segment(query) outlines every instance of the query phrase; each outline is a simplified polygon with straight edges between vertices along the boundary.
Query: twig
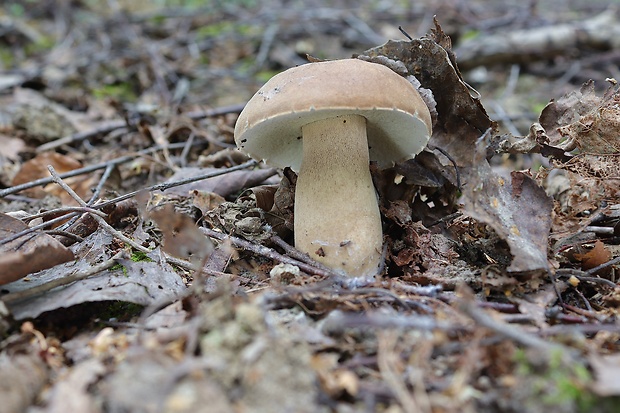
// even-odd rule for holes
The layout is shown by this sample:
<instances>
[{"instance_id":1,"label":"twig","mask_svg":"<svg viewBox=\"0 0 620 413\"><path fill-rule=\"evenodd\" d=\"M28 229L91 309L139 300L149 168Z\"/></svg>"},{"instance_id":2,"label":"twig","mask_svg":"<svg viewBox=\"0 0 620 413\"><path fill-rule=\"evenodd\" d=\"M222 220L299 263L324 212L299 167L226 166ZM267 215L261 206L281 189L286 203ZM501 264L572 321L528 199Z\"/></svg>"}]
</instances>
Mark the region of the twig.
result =
<instances>
[{"instance_id":1,"label":"twig","mask_svg":"<svg viewBox=\"0 0 620 413\"><path fill-rule=\"evenodd\" d=\"M115 120L91 130L78 133L61 138L39 146L36 150L38 152L43 152L49 150L54 149L63 145L81 141L100 134L106 134L118 129L128 126L125 120Z\"/></svg>"},{"instance_id":2,"label":"twig","mask_svg":"<svg viewBox=\"0 0 620 413\"><path fill-rule=\"evenodd\" d=\"M600 266L586 272L576 269L565 268L556 270L556 274L560 276L566 277L575 276L579 281L590 282L601 284L608 286L612 288L616 288L617 284L609 280L602 278L589 276L591 270L599 271L597 270L604 268L608 265L606 264L613 265L613 263L609 264L612 261L608 261Z\"/></svg>"},{"instance_id":3,"label":"twig","mask_svg":"<svg viewBox=\"0 0 620 413\"><path fill-rule=\"evenodd\" d=\"M572 336L576 333L585 334L595 334L601 331L606 331L618 334L620 333L620 325L614 324L586 324L572 325L558 324L548 327L538 333L542 336L563 335L568 337Z\"/></svg>"},{"instance_id":4,"label":"twig","mask_svg":"<svg viewBox=\"0 0 620 413\"><path fill-rule=\"evenodd\" d=\"M60 214L64 216L67 212L91 212L99 215L105 217L108 215L96 209L90 207L74 206L67 206L63 207L46 211L36 214L28 216L21 220L25 222L29 222L35 219L39 218L43 218L49 216L55 216Z\"/></svg>"},{"instance_id":5,"label":"twig","mask_svg":"<svg viewBox=\"0 0 620 413\"><path fill-rule=\"evenodd\" d=\"M163 145L159 145L137 152L134 154L121 157L105 162L73 170L65 173L59 174L60 178L63 179L87 173L106 168L110 165L116 165L128 162L138 157L163 149ZM54 182L50 176L33 181L0 190L0 198L31 188L48 184ZM176 143L167 145L168 149L176 149L185 147L185 143Z\"/></svg>"},{"instance_id":6,"label":"twig","mask_svg":"<svg viewBox=\"0 0 620 413\"><path fill-rule=\"evenodd\" d=\"M104 230L113 236L121 240L136 250L146 253L150 252L150 250L138 244L120 232L115 229L110 225L103 218L96 214L90 214ZM48 169L56 183L81 205L86 206L86 202L79 197L59 176L51 165L49 165Z\"/></svg>"},{"instance_id":7,"label":"twig","mask_svg":"<svg viewBox=\"0 0 620 413\"><path fill-rule=\"evenodd\" d=\"M615 258L602 264L587 271L586 270L586 274L591 275L595 274L595 273L612 265L614 265L620 263L620 256L619 256ZM615 288L616 284L614 284Z\"/></svg>"},{"instance_id":8,"label":"twig","mask_svg":"<svg viewBox=\"0 0 620 413\"><path fill-rule=\"evenodd\" d=\"M126 120L115 120L92 130L82 132L67 136L45 144L41 145L37 148L37 152L42 152L60 147L61 145L76 143L100 134L106 134L118 129L120 129L128 126ZM241 111L246 104L237 104L213 109L189 112L186 114L190 119L197 120L209 117L217 116L230 113L237 113Z\"/></svg>"},{"instance_id":9,"label":"twig","mask_svg":"<svg viewBox=\"0 0 620 413\"><path fill-rule=\"evenodd\" d=\"M326 271L279 253L273 249L232 236L225 234L204 227L200 230L210 237L221 241L228 239L235 245L244 249L279 262L294 265L298 267L303 271L312 274L328 277L336 275L330 271Z\"/></svg>"},{"instance_id":10,"label":"twig","mask_svg":"<svg viewBox=\"0 0 620 413\"><path fill-rule=\"evenodd\" d=\"M131 198L142 192L148 192L156 190L164 190L189 183L222 175L235 171L245 169L257 165L257 161L251 160L242 164L227 168L221 168L217 170L194 177L182 180L156 184L139 190L128 193L107 201L98 204L92 207L99 209Z\"/></svg>"},{"instance_id":11,"label":"twig","mask_svg":"<svg viewBox=\"0 0 620 413\"><path fill-rule=\"evenodd\" d=\"M91 197L87 203L87 205L91 206L94 204L102 190L104 185L108 179L114 169L115 165L109 164L106 168L97 185Z\"/></svg>"},{"instance_id":12,"label":"twig","mask_svg":"<svg viewBox=\"0 0 620 413\"><path fill-rule=\"evenodd\" d=\"M558 344L550 343L536 336L532 335L513 325L509 325L501 322L494 319L477 306L474 300L462 299L458 301L458 308L468 315L473 320L478 324L491 330L522 345L547 351L560 350L564 351L568 350L565 346Z\"/></svg>"},{"instance_id":13,"label":"twig","mask_svg":"<svg viewBox=\"0 0 620 413\"><path fill-rule=\"evenodd\" d=\"M93 210L97 210L131 198L142 192L160 189L164 190L191 182L222 175L230 172L247 168L256 165L257 161L249 161L243 164L228 168L224 168L196 177L183 180L159 184L126 194L90 207ZM50 226L54 224L75 216L79 214L79 212L73 212L53 219L27 229L11 236L0 241L0 246L20 237ZM91 210L80 207L80 212L88 212ZM50 182L54 182L54 179L50 178ZM64 175L57 175L61 177ZM55 211L48 211L51 213Z\"/></svg>"},{"instance_id":14,"label":"twig","mask_svg":"<svg viewBox=\"0 0 620 413\"><path fill-rule=\"evenodd\" d=\"M459 169L455 159L446 151L442 148L437 146L428 145L429 150L436 150L443 154L452 164L454 168L455 172L457 187L460 191L461 187L461 182Z\"/></svg>"},{"instance_id":15,"label":"twig","mask_svg":"<svg viewBox=\"0 0 620 413\"><path fill-rule=\"evenodd\" d=\"M292 246L286 242L280 237L274 234L270 239L275 244L284 250L287 255L297 260L305 263L319 269L326 271L331 271L328 267L321 263L311 258L308 254L301 251Z\"/></svg>"},{"instance_id":16,"label":"twig","mask_svg":"<svg viewBox=\"0 0 620 413\"><path fill-rule=\"evenodd\" d=\"M69 217L73 216L78 215L78 212L74 212L69 214L63 215L53 219L23 230L9 237L3 238L0 242L0 246L4 245L17 239L21 237L35 232L67 219ZM75 210L80 212L81 213L89 213L101 215L105 217L107 215L95 209L87 207L69 207L61 209ZM53 210L48 212L54 212Z\"/></svg>"},{"instance_id":17,"label":"twig","mask_svg":"<svg viewBox=\"0 0 620 413\"><path fill-rule=\"evenodd\" d=\"M218 116L233 113L240 113L243 109L245 107L245 103L239 103L241 104L236 104L217 108L188 112L185 115L193 120L198 120L210 117Z\"/></svg>"},{"instance_id":18,"label":"twig","mask_svg":"<svg viewBox=\"0 0 620 413\"><path fill-rule=\"evenodd\" d=\"M111 258L97 265L91 267L86 271L73 274L60 278L55 279L46 283L33 287L29 289L0 296L0 300L6 303L11 303L29 298L51 290L58 287L70 284L77 281L84 279L110 268L117 264L117 260L123 258L126 254L124 250L121 250Z\"/></svg>"},{"instance_id":19,"label":"twig","mask_svg":"<svg viewBox=\"0 0 620 413\"><path fill-rule=\"evenodd\" d=\"M254 66L256 71L260 71L267 60L271 48L280 28L278 23L273 23L268 26L264 33L258 52L256 56Z\"/></svg>"}]
</instances>

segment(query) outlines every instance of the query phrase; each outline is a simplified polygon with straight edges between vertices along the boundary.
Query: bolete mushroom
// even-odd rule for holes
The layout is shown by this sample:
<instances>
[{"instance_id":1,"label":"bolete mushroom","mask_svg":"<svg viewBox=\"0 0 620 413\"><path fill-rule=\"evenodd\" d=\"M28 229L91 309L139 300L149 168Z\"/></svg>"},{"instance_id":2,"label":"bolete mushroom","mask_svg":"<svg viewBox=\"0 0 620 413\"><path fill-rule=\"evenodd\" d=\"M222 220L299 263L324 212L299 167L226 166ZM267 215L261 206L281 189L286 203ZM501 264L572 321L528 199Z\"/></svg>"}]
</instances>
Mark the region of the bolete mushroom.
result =
<instances>
[{"instance_id":1,"label":"bolete mushroom","mask_svg":"<svg viewBox=\"0 0 620 413\"><path fill-rule=\"evenodd\" d=\"M391 166L395 162L415 156L428 142L431 132L431 117L427 107L417 91L408 81L385 66L356 59L347 59L301 65L274 76L251 98L237 120L234 135L238 147L252 157L278 167L289 166L298 173L295 196L294 219L295 246L324 264L353 276L372 275L381 262L382 241L382 227L376 192L370 175L369 160L376 160L380 167Z\"/></svg>"}]
</instances>

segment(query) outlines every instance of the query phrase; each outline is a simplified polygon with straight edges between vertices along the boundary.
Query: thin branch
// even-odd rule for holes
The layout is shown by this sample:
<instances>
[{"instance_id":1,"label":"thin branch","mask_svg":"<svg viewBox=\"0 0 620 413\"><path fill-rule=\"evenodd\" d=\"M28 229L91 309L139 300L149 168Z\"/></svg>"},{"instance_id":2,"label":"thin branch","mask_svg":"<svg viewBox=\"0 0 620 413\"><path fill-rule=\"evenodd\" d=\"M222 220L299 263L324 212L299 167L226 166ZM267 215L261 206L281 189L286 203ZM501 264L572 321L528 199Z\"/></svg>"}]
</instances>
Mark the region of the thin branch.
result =
<instances>
[{"instance_id":1,"label":"thin branch","mask_svg":"<svg viewBox=\"0 0 620 413\"><path fill-rule=\"evenodd\" d=\"M591 276L589 275L592 270L598 271L600 269L604 268L609 265L614 265L609 261L605 263L586 272L576 269L565 268L556 270L556 275L567 277L574 276L580 281L587 282L591 282L604 285L613 288L617 287L617 284L607 279Z\"/></svg>"},{"instance_id":2,"label":"thin branch","mask_svg":"<svg viewBox=\"0 0 620 413\"><path fill-rule=\"evenodd\" d=\"M586 270L586 274L590 275L594 275L595 273L612 265L614 265L620 263L620 256L619 256L615 258L602 264L587 271ZM614 283L614 287L616 286Z\"/></svg>"},{"instance_id":3,"label":"thin branch","mask_svg":"<svg viewBox=\"0 0 620 413\"><path fill-rule=\"evenodd\" d=\"M320 269L279 253L273 249L232 236L225 234L204 227L199 229L209 237L219 240L229 240L236 246L279 262L294 265L298 267L303 271L312 274L328 277L335 276L333 272Z\"/></svg>"},{"instance_id":4,"label":"thin branch","mask_svg":"<svg viewBox=\"0 0 620 413\"><path fill-rule=\"evenodd\" d=\"M44 152L48 150L54 149L63 145L82 141L84 140L100 134L106 134L118 129L128 126L125 120L113 120L97 128L87 131L81 132L61 138L39 146L36 150L38 152Z\"/></svg>"},{"instance_id":5,"label":"thin branch","mask_svg":"<svg viewBox=\"0 0 620 413\"><path fill-rule=\"evenodd\" d=\"M60 178L63 179L84 174L109 167L107 165L116 165L129 162L138 157L152 153L163 149L163 145L158 145L152 147L135 153L135 154L119 157L106 162L101 163L82 168L76 169L65 173L59 174ZM33 181L0 190L0 198L31 188L48 184L54 182L50 176ZM185 143L175 143L166 146L169 149L177 149L185 147Z\"/></svg>"},{"instance_id":6,"label":"thin branch","mask_svg":"<svg viewBox=\"0 0 620 413\"><path fill-rule=\"evenodd\" d=\"M460 299L457 304L458 308L466 314L479 325L487 328L497 333L522 345L528 347L536 348L547 351L558 350L566 352L568 348L562 345L548 342L536 336L529 334L524 330L512 325L506 324L493 318L478 306L474 300L464 299Z\"/></svg>"},{"instance_id":7,"label":"thin branch","mask_svg":"<svg viewBox=\"0 0 620 413\"><path fill-rule=\"evenodd\" d=\"M121 240L136 250L146 253L150 252L150 250L138 244L110 225L103 218L96 214L90 214L104 230L113 236ZM56 183L60 186L74 199L82 206L87 206L86 202L79 197L59 176L51 165L47 167Z\"/></svg>"},{"instance_id":8,"label":"thin branch","mask_svg":"<svg viewBox=\"0 0 620 413\"><path fill-rule=\"evenodd\" d=\"M230 172L247 168L256 165L256 161L251 160L243 164L228 168L223 168L197 177L155 185L117 197L113 199L100 203L89 208L79 207L73 207L80 212L74 212L61 216L24 230L0 241L0 245L10 242L20 237L48 227L54 224L76 216L82 212L86 212L90 213L90 210L97 210L131 198L144 191L163 190L195 181L222 175ZM49 182L56 182L51 177ZM61 178L64 175L57 175ZM47 212L52 213L56 210Z\"/></svg>"},{"instance_id":9,"label":"thin branch","mask_svg":"<svg viewBox=\"0 0 620 413\"><path fill-rule=\"evenodd\" d=\"M42 152L57 148L66 144L70 144L82 141L91 137L101 134L106 134L121 128L128 127L126 120L115 120L109 122L106 124L91 130L70 135L42 145L37 148L37 152ZM197 120L209 117L218 116L230 113L239 113L246 104L236 104L212 109L189 112L186 114L190 119Z\"/></svg>"},{"instance_id":10,"label":"thin branch","mask_svg":"<svg viewBox=\"0 0 620 413\"><path fill-rule=\"evenodd\" d=\"M117 264L117 260L123 258L126 254L125 250L121 250L111 258L97 265L91 267L86 271L73 274L58 278L43 284L25 290L7 294L0 297L1 301L7 303L12 303L36 296L61 286L67 285L86 278L108 269Z\"/></svg>"},{"instance_id":11,"label":"thin branch","mask_svg":"<svg viewBox=\"0 0 620 413\"><path fill-rule=\"evenodd\" d=\"M90 213L96 215L100 215L104 217L107 215L95 209L87 207L68 207L66 208L59 208L62 210L74 210L80 212L74 212L69 214L63 215L53 219L31 227L7 237L0 240L0 246L4 245L17 239L23 236L33 233L37 231L48 227L54 224L65 220L70 217L76 216L79 213ZM31 220L31 217L26 218ZM47 211L50 212L55 212L53 211Z\"/></svg>"}]
</instances>

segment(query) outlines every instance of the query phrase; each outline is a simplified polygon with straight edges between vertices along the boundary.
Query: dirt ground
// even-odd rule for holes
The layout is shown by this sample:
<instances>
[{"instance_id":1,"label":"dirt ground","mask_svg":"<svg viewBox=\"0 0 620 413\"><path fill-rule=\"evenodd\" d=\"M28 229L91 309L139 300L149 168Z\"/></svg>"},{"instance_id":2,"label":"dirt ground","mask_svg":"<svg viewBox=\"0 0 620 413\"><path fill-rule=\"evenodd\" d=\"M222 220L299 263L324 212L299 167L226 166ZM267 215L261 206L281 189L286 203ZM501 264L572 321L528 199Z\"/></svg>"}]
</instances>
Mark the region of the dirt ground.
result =
<instances>
[{"instance_id":1,"label":"dirt ground","mask_svg":"<svg viewBox=\"0 0 620 413\"><path fill-rule=\"evenodd\" d=\"M618 269L620 230L620 68L620 4L603 0L495 1L454 0L386 1L128 0L8 0L0 3L0 413L27 412L608 412L620 412L620 342ZM294 248L296 172L252 160L235 147L235 123L246 102L274 74L310 62L353 58L387 66L415 86L429 109L433 132L425 151L386 168L370 163L383 229L381 264L374 274L355 277L320 263L322 250L301 252Z\"/></svg>"}]
</instances>

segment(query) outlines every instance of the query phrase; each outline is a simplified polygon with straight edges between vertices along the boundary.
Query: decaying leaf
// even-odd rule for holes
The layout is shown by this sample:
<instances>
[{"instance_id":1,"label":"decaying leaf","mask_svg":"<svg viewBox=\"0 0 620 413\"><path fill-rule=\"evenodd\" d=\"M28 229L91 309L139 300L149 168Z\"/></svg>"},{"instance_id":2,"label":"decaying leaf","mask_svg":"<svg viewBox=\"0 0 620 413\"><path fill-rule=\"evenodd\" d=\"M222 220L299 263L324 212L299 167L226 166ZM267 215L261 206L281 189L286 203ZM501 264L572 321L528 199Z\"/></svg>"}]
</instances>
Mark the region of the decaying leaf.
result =
<instances>
[{"instance_id":1,"label":"decaying leaf","mask_svg":"<svg viewBox=\"0 0 620 413\"><path fill-rule=\"evenodd\" d=\"M41 178L45 178L50 176L48 169L49 165L53 166L57 173L61 174L81 167L81 163L69 156L53 152L46 152L40 154L24 163L19 171L14 178L12 184L17 185L33 181ZM64 179L66 183L73 188L80 197L88 199L90 193L90 188L96 185L96 181L97 175L83 175ZM75 202L64 190L54 183L51 183L42 188L32 188L23 192L30 196L37 198L43 198L46 194L51 194L61 198L64 204L74 205Z\"/></svg>"},{"instance_id":2,"label":"decaying leaf","mask_svg":"<svg viewBox=\"0 0 620 413\"><path fill-rule=\"evenodd\" d=\"M594 84L593 80L583 84L579 91L572 91L556 100L552 100L543 110L539 118L539 122L546 132L550 139L550 144L557 146L562 143L565 139L560 132L559 128L576 122L583 116L592 111L600 103L600 99L595 96Z\"/></svg>"},{"instance_id":3,"label":"decaying leaf","mask_svg":"<svg viewBox=\"0 0 620 413\"><path fill-rule=\"evenodd\" d=\"M620 396L620 381L617 379L620 372L620 354L592 354L589 358L590 364L594 372L595 380L591 385L592 390L597 394L601 396Z\"/></svg>"},{"instance_id":4,"label":"decaying leaf","mask_svg":"<svg viewBox=\"0 0 620 413\"><path fill-rule=\"evenodd\" d=\"M531 177L521 172L512 172L510 181L494 173L485 158L487 143L486 139L480 139L476 146L473 158L474 167L469 176L469 181L464 190L463 199L465 213L474 218L487 224L495 230L498 235L508 243L513 259L507 271L515 273L530 273L548 269L547 255L548 239L551 223L552 200L545 192Z\"/></svg>"},{"instance_id":5,"label":"decaying leaf","mask_svg":"<svg viewBox=\"0 0 620 413\"><path fill-rule=\"evenodd\" d=\"M612 259L612 254L605 246L600 240L597 240L594 245L592 249L586 253L582 254L575 254L575 258L581 262L581 266L584 271L591 269L603 264ZM611 268L606 269L609 271Z\"/></svg>"},{"instance_id":6,"label":"decaying leaf","mask_svg":"<svg viewBox=\"0 0 620 413\"><path fill-rule=\"evenodd\" d=\"M173 256L178 258L189 259L197 265L201 264L213 251L214 247L211 241L201 233L193 221L186 215L175 212L173 204L167 204L163 207L151 212L150 216L157 224L161 230L164 236L163 245L163 250Z\"/></svg>"},{"instance_id":7,"label":"decaying leaf","mask_svg":"<svg viewBox=\"0 0 620 413\"><path fill-rule=\"evenodd\" d=\"M17 280L29 274L45 269L50 268L73 259L73 253L54 238L41 232L35 232L0 246L0 285ZM23 222L0 212L0 240L4 239L28 228Z\"/></svg>"},{"instance_id":8,"label":"decaying leaf","mask_svg":"<svg viewBox=\"0 0 620 413\"><path fill-rule=\"evenodd\" d=\"M86 302L109 301L124 301L146 306L156 301L177 296L185 292L186 287L180 276L167 264L145 260L141 261L123 260L121 266L95 274L88 278L22 300L6 303L14 318L18 320L36 317L45 312L68 307ZM80 243L75 244L72 248L76 257L80 259L42 271L27 282L22 279L3 286L3 291L10 293L20 292L64 277L68 274L86 272L102 261L110 258L109 249L113 241L111 237L99 230ZM157 260L159 249L153 252L153 258Z\"/></svg>"},{"instance_id":9,"label":"decaying leaf","mask_svg":"<svg viewBox=\"0 0 620 413\"><path fill-rule=\"evenodd\" d=\"M388 65L392 68L399 68L402 75L415 77L422 87L431 91L436 105L437 119L433 127L433 133L428 147L439 147L451 156L459 167L466 168L472 165L471 149L478 138L487 130L497 128L496 123L490 120L479 99L479 94L464 82L459 72L445 35L436 21L436 25L432 34L422 38L409 41L389 41L383 45L363 52L358 58Z\"/></svg>"}]
</instances>

